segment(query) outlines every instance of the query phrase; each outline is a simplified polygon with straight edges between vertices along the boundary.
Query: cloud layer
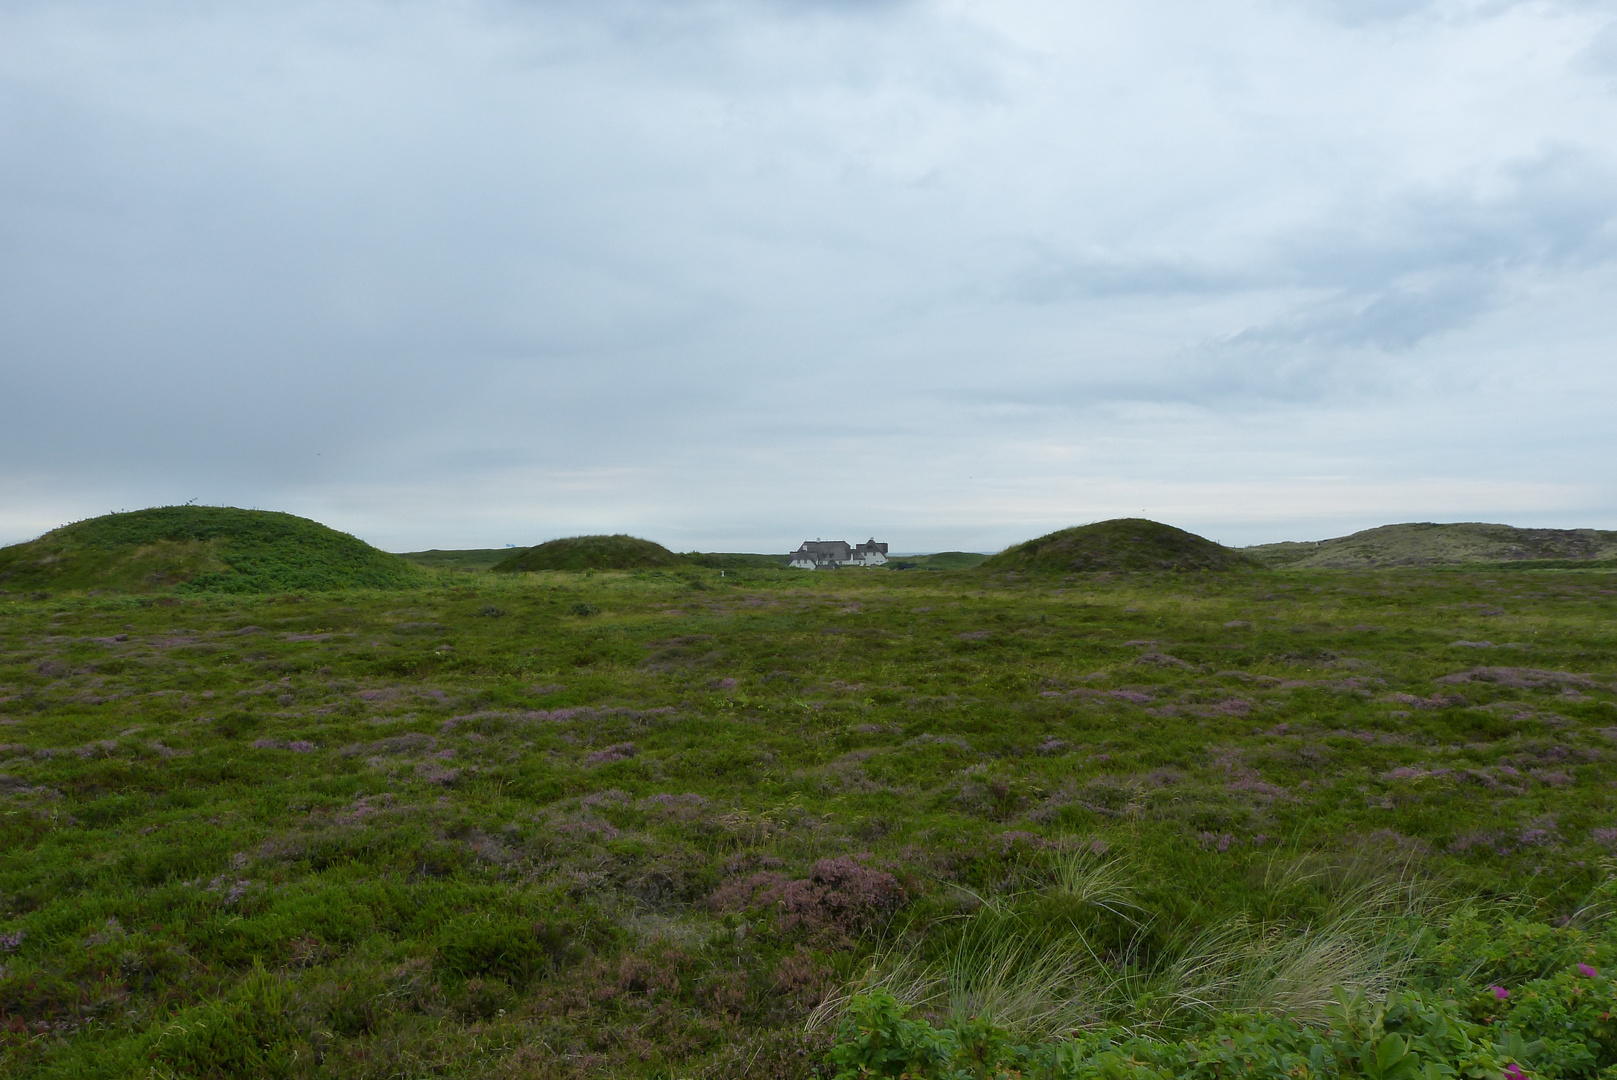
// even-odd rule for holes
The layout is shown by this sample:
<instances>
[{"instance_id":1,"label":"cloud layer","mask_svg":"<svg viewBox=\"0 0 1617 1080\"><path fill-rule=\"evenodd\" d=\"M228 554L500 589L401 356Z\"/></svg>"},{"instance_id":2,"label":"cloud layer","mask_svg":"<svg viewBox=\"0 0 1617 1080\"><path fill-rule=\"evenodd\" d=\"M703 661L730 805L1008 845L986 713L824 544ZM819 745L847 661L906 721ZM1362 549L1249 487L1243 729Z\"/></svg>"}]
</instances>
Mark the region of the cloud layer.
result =
<instances>
[{"instance_id":1,"label":"cloud layer","mask_svg":"<svg viewBox=\"0 0 1617 1080\"><path fill-rule=\"evenodd\" d=\"M1470 518L1617 527L1611 420L1617 328L1617 19L1607 3L1411 2L1094 3L596 2L121 4L54 0L0 10L0 543L105 509L191 499L301 511L395 549L523 543L577 531L635 531L680 547L781 550L805 536L879 532L901 548L996 547L1053 527L1142 512L1236 541L1313 537L1389 520Z\"/></svg>"}]
</instances>

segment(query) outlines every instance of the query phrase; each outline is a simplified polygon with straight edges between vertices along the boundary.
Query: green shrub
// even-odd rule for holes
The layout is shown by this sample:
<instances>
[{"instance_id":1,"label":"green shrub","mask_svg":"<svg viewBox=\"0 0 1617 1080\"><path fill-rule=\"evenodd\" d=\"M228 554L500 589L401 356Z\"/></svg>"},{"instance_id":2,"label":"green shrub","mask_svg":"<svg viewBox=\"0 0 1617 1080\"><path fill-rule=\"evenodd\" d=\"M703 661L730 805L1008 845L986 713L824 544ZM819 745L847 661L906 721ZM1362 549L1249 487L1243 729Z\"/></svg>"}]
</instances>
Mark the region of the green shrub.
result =
<instances>
[{"instance_id":1,"label":"green shrub","mask_svg":"<svg viewBox=\"0 0 1617 1080\"><path fill-rule=\"evenodd\" d=\"M557 947L549 930L520 920L492 915L476 915L454 920L440 932L438 949L440 966L445 973L467 979L498 979L520 988L549 965Z\"/></svg>"},{"instance_id":2,"label":"green shrub","mask_svg":"<svg viewBox=\"0 0 1617 1080\"><path fill-rule=\"evenodd\" d=\"M234 1080L241 1077L274 1078L291 1076L296 1062L310 1057L310 1048L290 1017L290 994L282 981L262 971L254 971L231 995L185 1009L144 1033L109 1042L82 1043L41 1075L57 1080L87 1080L92 1077L138 1077L165 1080Z\"/></svg>"}]
</instances>

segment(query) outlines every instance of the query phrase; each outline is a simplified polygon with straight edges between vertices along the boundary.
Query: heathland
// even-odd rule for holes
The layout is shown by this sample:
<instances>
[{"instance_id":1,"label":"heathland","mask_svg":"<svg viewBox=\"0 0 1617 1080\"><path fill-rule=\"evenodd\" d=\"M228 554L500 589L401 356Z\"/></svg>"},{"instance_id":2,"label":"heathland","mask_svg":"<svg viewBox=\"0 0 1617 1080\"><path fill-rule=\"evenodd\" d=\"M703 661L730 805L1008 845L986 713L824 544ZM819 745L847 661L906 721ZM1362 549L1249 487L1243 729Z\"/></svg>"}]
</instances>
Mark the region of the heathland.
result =
<instances>
[{"instance_id":1,"label":"heathland","mask_svg":"<svg viewBox=\"0 0 1617 1080\"><path fill-rule=\"evenodd\" d=\"M1617 841L1617 575L1598 570L1379 569L795 571L738 556L721 567L510 573L415 569L409 585L324 591L305 585L252 594L196 587L141 593L12 590L0 604L0 1076L988 1077L1595 1077L1617 1063L1613 854Z\"/></svg>"}]
</instances>

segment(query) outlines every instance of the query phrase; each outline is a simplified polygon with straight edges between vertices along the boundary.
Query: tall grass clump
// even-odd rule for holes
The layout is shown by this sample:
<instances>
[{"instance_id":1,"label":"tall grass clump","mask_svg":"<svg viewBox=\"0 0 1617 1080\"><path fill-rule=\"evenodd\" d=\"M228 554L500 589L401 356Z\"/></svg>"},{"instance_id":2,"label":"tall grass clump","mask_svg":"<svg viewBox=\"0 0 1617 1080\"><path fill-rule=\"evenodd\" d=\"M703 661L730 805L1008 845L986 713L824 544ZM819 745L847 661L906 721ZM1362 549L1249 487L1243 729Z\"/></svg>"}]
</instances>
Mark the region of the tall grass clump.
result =
<instances>
[{"instance_id":1,"label":"tall grass clump","mask_svg":"<svg viewBox=\"0 0 1617 1080\"><path fill-rule=\"evenodd\" d=\"M1263 875L1265 892L1314 892L1321 906L1313 919L1264 919L1237 913L1186 935L1163 916L1143 909L1124 863L1070 854L1054 859L1044 885L984 901L926 937L949 941L941 950L900 942L878 952L864 976L818 1009L810 1025L825 1025L857 994L881 990L907 1009L954 1023L980 1018L1026 1039L1108 1024L1140 1032L1179 1032L1218 1015L1245 1011L1320 1020L1339 992L1381 997L1405 984L1412 968L1421 915L1432 908L1427 891L1404 870L1356 862L1332 863L1309 857L1274 862Z\"/></svg>"}]
</instances>

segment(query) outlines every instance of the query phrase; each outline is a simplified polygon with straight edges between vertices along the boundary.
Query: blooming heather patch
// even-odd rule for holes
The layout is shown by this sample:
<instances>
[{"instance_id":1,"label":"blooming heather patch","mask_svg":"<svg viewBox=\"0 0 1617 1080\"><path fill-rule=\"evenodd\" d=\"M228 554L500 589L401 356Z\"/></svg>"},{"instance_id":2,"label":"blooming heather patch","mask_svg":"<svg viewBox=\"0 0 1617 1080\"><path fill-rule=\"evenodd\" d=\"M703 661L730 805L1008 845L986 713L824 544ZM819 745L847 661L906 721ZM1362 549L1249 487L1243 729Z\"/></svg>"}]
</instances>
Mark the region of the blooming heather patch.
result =
<instances>
[{"instance_id":1,"label":"blooming heather patch","mask_svg":"<svg viewBox=\"0 0 1617 1080\"><path fill-rule=\"evenodd\" d=\"M449 785L455 783L462 774L462 770L445 766L436 761L424 761L418 763L414 769L415 775L420 779L432 784L443 785Z\"/></svg>"},{"instance_id":2,"label":"blooming heather patch","mask_svg":"<svg viewBox=\"0 0 1617 1080\"><path fill-rule=\"evenodd\" d=\"M641 724L649 724L663 722L673 717L677 711L671 706L643 709L620 707L577 706L545 710L486 710L456 715L445 721L446 726L458 726L470 722L487 719L503 720L521 723L554 723L623 720Z\"/></svg>"},{"instance_id":3,"label":"blooming heather patch","mask_svg":"<svg viewBox=\"0 0 1617 1080\"><path fill-rule=\"evenodd\" d=\"M390 756L427 751L437 747L437 739L422 733L407 733L367 743L350 744L339 751L342 757L373 756Z\"/></svg>"},{"instance_id":4,"label":"blooming heather patch","mask_svg":"<svg viewBox=\"0 0 1617 1080\"><path fill-rule=\"evenodd\" d=\"M639 751L633 743L622 743L612 745L585 755L584 761L589 764L598 765L628 760L636 756Z\"/></svg>"},{"instance_id":5,"label":"blooming heather patch","mask_svg":"<svg viewBox=\"0 0 1617 1080\"><path fill-rule=\"evenodd\" d=\"M1137 659L1138 663L1189 670L1196 666L1177 657L1168 654L1156 652L1147 652L1140 655Z\"/></svg>"},{"instance_id":6,"label":"blooming heather patch","mask_svg":"<svg viewBox=\"0 0 1617 1080\"><path fill-rule=\"evenodd\" d=\"M1602 685L1591 675L1518 667L1477 667L1469 670L1440 677L1434 681L1440 684L1488 683L1507 688L1528 689L1556 688L1561 689L1571 687L1590 688Z\"/></svg>"},{"instance_id":7,"label":"blooming heather patch","mask_svg":"<svg viewBox=\"0 0 1617 1080\"><path fill-rule=\"evenodd\" d=\"M319 748L313 743L306 740L292 740L268 739L256 739L251 745L257 749L274 749L285 750L297 753L310 753Z\"/></svg>"},{"instance_id":8,"label":"blooming heather patch","mask_svg":"<svg viewBox=\"0 0 1617 1080\"><path fill-rule=\"evenodd\" d=\"M713 911L774 910L782 930L802 929L825 932L845 938L860 934L891 914L908 900L907 890L892 873L867 866L847 855L817 860L806 878L792 879L770 870L727 881L708 898Z\"/></svg>"}]
</instances>

